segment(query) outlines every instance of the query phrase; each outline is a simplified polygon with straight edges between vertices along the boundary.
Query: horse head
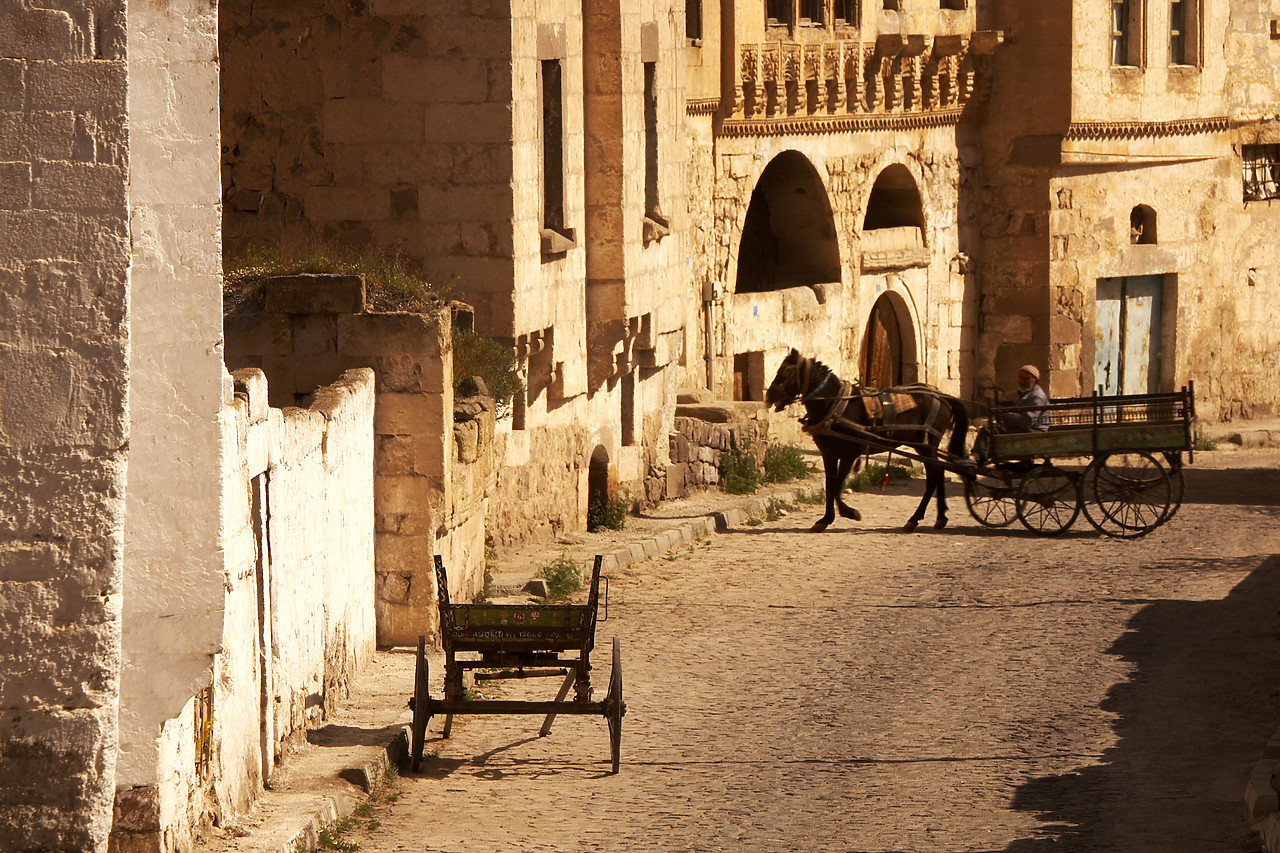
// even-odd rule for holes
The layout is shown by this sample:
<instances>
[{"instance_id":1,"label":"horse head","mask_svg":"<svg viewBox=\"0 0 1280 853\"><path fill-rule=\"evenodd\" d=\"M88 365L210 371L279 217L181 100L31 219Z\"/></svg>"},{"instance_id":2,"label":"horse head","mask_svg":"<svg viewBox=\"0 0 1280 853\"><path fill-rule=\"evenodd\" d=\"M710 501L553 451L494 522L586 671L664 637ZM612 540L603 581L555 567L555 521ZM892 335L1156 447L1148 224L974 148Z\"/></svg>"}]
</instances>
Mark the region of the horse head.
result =
<instances>
[{"instance_id":1,"label":"horse head","mask_svg":"<svg viewBox=\"0 0 1280 853\"><path fill-rule=\"evenodd\" d=\"M765 394L766 407L771 407L776 411L781 411L801 396L805 390L802 386L803 378L801 377L806 360L794 347L783 360Z\"/></svg>"}]
</instances>

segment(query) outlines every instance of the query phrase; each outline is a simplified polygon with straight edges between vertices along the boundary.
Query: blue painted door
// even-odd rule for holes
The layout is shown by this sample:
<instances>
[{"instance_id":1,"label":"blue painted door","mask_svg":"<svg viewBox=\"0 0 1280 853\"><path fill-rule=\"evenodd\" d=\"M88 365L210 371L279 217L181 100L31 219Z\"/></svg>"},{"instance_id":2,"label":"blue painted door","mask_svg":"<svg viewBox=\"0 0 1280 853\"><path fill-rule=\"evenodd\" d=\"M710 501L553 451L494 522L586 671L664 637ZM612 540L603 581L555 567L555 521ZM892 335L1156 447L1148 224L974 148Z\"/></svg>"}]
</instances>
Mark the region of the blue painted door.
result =
<instances>
[{"instance_id":1,"label":"blue painted door","mask_svg":"<svg viewBox=\"0 0 1280 853\"><path fill-rule=\"evenodd\" d=\"M1095 342L1094 385L1106 395L1154 393L1160 389L1159 348L1161 336L1161 296L1164 277L1159 275L1098 279L1095 314Z\"/></svg>"}]
</instances>

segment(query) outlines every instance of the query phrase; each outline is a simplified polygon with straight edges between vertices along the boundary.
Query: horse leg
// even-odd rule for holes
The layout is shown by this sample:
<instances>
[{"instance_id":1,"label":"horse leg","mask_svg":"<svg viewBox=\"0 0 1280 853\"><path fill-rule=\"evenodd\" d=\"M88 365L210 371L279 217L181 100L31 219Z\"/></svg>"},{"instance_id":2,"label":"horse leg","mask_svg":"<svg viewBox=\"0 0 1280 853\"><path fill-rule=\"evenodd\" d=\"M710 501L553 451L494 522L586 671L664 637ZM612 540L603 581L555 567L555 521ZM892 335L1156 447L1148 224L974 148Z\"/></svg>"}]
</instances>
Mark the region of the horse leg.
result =
<instances>
[{"instance_id":1,"label":"horse leg","mask_svg":"<svg viewBox=\"0 0 1280 853\"><path fill-rule=\"evenodd\" d=\"M861 452L847 452L839 459L839 468L837 476L837 486L835 502L841 516L857 521L861 521L861 514L857 509L847 504L843 499L843 490L849 474Z\"/></svg>"},{"instance_id":2,"label":"horse leg","mask_svg":"<svg viewBox=\"0 0 1280 853\"><path fill-rule=\"evenodd\" d=\"M946 472L939 465L936 469L937 473L936 491L937 509L937 517L934 526L935 529L942 529L946 527L948 522L945 495Z\"/></svg>"},{"instance_id":3,"label":"horse leg","mask_svg":"<svg viewBox=\"0 0 1280 853\"><path fill-rule=\"evenodd\" d=\"M839 460L836 454L827 449L822 450L824 470L824 483L826 512L810 529L811 532L822 532L834 521L835 515L834 503L838 496L838 492L841 484L837 479Z\"/></svg>"},{"instance_id":4,"label":"horse leg","mask_svg":"<svg viewBox=\"0 0 1280 853\"><path fill-rule=\"evenodd\" d=\"M926 479L925 491L920 503L913 514L902 528L907 532L914 531L923 517L936 487L935 471L940 471L926 459L925 463Z\"/></svg>"}]
</instances>

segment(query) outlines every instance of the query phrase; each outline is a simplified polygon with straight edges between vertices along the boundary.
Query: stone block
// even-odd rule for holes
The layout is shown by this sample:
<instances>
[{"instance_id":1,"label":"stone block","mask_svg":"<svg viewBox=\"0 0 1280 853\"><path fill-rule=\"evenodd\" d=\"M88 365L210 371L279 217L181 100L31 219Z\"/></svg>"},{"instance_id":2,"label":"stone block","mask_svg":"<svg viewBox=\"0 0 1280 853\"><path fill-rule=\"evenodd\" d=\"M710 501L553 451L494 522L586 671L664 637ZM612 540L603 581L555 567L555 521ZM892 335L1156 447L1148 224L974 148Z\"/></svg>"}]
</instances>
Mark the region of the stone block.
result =
<instances>
[{"instance_id":1,"label":"stone block","mask_svg":"<svg viewBox=\"0 0 1280 853\"><path fill-rule=\"evenodd\" d=\"M122 115L125 111L127 84L127 63L123 61L86 60L73 62L37 62L28 64L28 108L33 111L84 110L91 107L93 112L107 116Z\"/></svg>"},{"instance_id":2,"label":"stone block","mask_svg":"<svg viewBox=\"0 0 1280 853\"><path fill-rule=\"evenodd\" d=\"M40 170L39 177L32 182L32 205L42 210L83 211L123 211L125 206L125 186L128 178L123 167L85 163L44 162Z\"/></svg>"},{"instance_id":3,"label":"stone block","mask_svg":"<svg viewBox=\"0 0 1280 853\"><path fill-rule=\"evenodd\" d=\"M289 314L290 333L293 345L292 353L297 356L336 355L336 322L333 314L306 314Z\"/></svg>"},{"instance_id":4,"label":"stone block","mask_svg":"<svg viewBox=\"0 0 1280 853\"><path fill-rule=\"evenodd\" d=\"M1255 824L1263 820L1273 813L1280 809L1280 800L1272 783L1272 779L1280 766L1280 760L1272 759L1264 759L1256 764L1248 780L1246 790L1246 808L1250 823Z\"/></svg>"},{"instance_id":5,"label":"stone block","mask_svg":"<svg viewBox=\"0 0 1280 853\"><path fill-rule=\"evenodd\" d=\"M32 207L32 193L31 164L26 162L15 162L13 163L0 163L0 209L17 210L24 210Z\"/></svg>"},{"instance_id":6,"label":"stone block","mask_svg":"<svg viewBox=\"0 0 1280 853\"><path fill-rule=\"evenodd\" d=\"M421 58L398 54L385 56L382 65L382 88L388 101L409 101L440 104L445 103L457 104L486 102L488 94L487 64L478 58L469 56L452 59Z\"/></svg>"},{"instance_id":7,"label":"stone block","mask_svg":"<svg viewBox=\"0 0 1280 853\"><path fill-rule=\"evenodd\" d=\"M394 356L419 355L428 357L423 361L424 367L433 357L437 361L444 351L447 332L447 311L443 316L405 313L381 314L364 314L338 317L337 346L339 354L351 356Z\"/></svg>"},{"instance_id":8,"label":"stone block","mask_svg":"<svg viewBox=\"0 0 1280 853\"><path fill-rule=\"evenodd\" d=\"M391 218L390 192L384 187L370 186L355 187L311 187L306 190L304 202L305 214L308 220L319 223L352 221L369 222Z\"/></svg>"},{"instance_id":9,"label":"stone block","mask_svg":"<svg viewBox=\"0 0 1280 853\"><path fill-rule=\"evenodd\" d=\"M297 275L273 277L264 283L267 311L286 314L338 314L357 313L365 310L365 283L362 276L338 274L301 274Z\"/></svg>"},{"instance_id":10,"label":"stone block","mask_svg":"<svg viewBox=\"0 0 1280 853\"><path fill-rule=\"evenodd\" d=\"M59 112L0 112L0 160L7 161L30 160L65 160L71 157L75 139L75 115L69 111Z\"/></svg>"},{"instance_id":11,"label":"stone block","mask_svg":"<svg viewBox=\"0 0 1280 853\"><path fill-rule=\"evenodd\" d=\"M63 11L26 7L21 4L13 4L0 11L0 44L4 44L7 55L20 56L29 62L40 61L65 61L75 57L74 34L75 28L70 15Z\"/></svg>"},{"instance_id":12,"label":"stone block","mask_svg":"<svg viewBox=\"0 0 1280 853\"><path fill-rule=\"evenodd\" d=\"M286 356L292 352L292 337L287 315L262 313L258 314L233 314L224 318L224 331L228 364L243 357L267 355Z\"/></svg>"},{"instance_id":13,"label":"stone block","mask_svg":"<svg viewBox=\"0 0 1280 853\"><path fill-rule=\"evenodd\" d=\"M442 435L444 431L444 414L442 402L438 396L416 393L383 393L378 395L374 419L374 432L381 435Z\"/></svg>"},{"instance_id":14,"label":"stone block","mask_svg":"<svg viewBox=\"0 0 1280 853\"><path fill-rule=\"evenodd\" d=\"M422 142L425 138L425 123L423 106L399 101L389 102L348 98L324 102L322 110L322 124L326 139L333 143Z\"/></svg>"}]
</instances>

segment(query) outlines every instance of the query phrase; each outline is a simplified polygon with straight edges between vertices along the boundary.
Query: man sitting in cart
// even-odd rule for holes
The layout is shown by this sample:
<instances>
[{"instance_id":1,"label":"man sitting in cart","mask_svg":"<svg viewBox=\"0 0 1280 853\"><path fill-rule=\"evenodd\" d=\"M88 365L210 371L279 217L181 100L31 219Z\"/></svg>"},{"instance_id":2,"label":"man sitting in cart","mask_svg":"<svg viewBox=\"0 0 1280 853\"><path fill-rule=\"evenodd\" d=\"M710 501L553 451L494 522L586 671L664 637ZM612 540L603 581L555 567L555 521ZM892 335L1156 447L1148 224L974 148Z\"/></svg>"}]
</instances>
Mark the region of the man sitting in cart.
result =
<instances>
[{"instance_id":1,"label":"man sitting in cart","mask_svg":"<svg viewBox=\"0 0 1280 853\"><path fill-rule=\"evenodd\" d=\"M978 431L970 458L978 462L984 461L989 450L991 432L1001 433L1043 431L1049 430L1048 413L1049 397L1039 384L1040 372L1034 364L1025 364L1018 371L1018 395L1011 405L1015 410L1001 412L999 418ZM1023 408L1027 411L1016 411Z\"/></svg>"}]
</instances>

